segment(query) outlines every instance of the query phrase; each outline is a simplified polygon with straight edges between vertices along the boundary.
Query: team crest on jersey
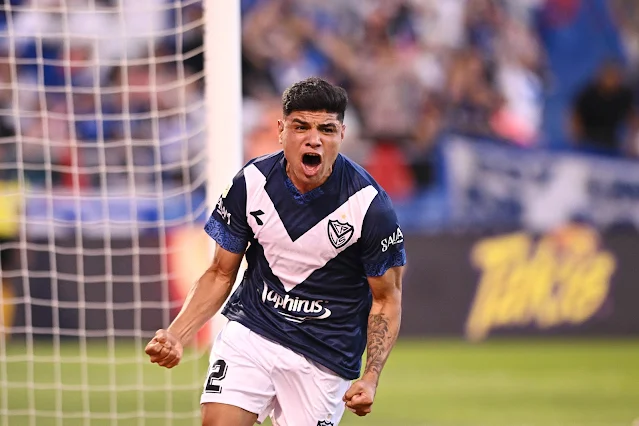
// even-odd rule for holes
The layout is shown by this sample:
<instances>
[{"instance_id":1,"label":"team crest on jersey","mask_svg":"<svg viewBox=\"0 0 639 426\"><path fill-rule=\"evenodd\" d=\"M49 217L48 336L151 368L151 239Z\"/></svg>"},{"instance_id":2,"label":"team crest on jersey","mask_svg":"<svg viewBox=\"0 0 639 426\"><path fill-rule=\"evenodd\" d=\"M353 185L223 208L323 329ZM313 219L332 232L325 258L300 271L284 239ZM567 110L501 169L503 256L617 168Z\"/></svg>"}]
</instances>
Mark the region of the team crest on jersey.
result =
<instances>
[{"instance_id":1,"label":"team crest on jersey","mask_svg":"<svg viewBox=\"0 0 639 426\"><path fill-rule=\"evenodd\" d=\"M354 228L352 224L339 222L338 220L328 220L328 235L331 242L334 247L338 249L346 244L352 237L354 233Z\"/></svg>"}]
</instances>

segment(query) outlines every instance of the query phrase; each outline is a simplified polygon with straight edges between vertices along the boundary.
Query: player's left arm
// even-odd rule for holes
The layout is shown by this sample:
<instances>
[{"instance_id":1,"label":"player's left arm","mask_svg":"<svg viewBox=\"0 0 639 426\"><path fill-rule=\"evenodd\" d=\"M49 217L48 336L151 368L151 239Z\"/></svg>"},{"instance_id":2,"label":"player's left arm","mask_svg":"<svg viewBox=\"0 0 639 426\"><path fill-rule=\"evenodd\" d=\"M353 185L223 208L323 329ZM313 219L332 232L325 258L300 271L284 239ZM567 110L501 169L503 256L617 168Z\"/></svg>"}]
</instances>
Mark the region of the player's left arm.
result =
<instances>
[{"instance_id":1,"label":"player's left arm","mask_svg":"<svg viewBox=\"0 0 639 426\"><path fill-rule=\"evenodd\" d=\"M354 382L343 398L347 407L357 415L363 416L371 412L372 406L382 370L397 339L401 321L401 281L403 266L389 268L381 277L367 277L372 292L373 300L368 319L366 364L364 372L360 380Z\"/></svg>"},{"instance_id":2,"label":"player's left arm","mask_svg":"<svg viewBox=\"0 0 639 426\"><path fill-rule=\"evenodd\" d=\"M362 237L362 258L373 300L368 319L366 364L362 377L351 386L344 396L347 408L360 416L370 413L382 370L397 339L401 321L402 280L403 267L406 261L403 236L394 211L386 194L382 193L372 204L365 219Z\"/></svg>"},{"instance_id":3,"label":"player's left arm","mask_svg":"<svg viewBox=\"0 0 639 426\"><path fill-rule=\"evenodd\" d=\"M373 297L372 305L368 320L367 339L367 356L365 369L362 378L377 384L382 370L395 343L399 332L401 320L401 291L403 266L389 268L381 277L367 277Z\"/></svg>"}]
</instances>

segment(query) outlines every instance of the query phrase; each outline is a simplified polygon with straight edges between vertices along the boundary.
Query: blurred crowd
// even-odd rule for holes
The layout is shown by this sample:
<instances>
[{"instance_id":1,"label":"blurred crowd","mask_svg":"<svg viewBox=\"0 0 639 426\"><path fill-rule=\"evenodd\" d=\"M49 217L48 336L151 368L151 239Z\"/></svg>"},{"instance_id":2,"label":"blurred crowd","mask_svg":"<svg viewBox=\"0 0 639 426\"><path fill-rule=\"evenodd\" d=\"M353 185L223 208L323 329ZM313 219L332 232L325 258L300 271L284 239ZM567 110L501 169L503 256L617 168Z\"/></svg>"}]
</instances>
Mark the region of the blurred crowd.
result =
<instances>
[{"instance_id":1,"label":"blurred crowd","mask_svg":"<svg viewBox=\"0 0 639 426\"><path fill-rule=\"evenodd\" d=\"M203 27L201 1L130 0L121 2L109 0L4 0L2 11L2 37L0 47L0 174L10 177L21 173L34 186L83 188L160 188L181 185L202 185L205 173L205 117L203 81Z\"/></svg>"},{"instance_id":2,"label":"blurred crowd","mask_svg":"<svg viewBox=\"0 0 639 426\"><path fill-rule=\"evenodd\" d=\"M639 2L632 0L411 0L348 1L332 0L253 0L244 2L243 37L243 57L247 158L274 150L273 123L278 113L278 96L287 85L308 75L322 75L348 88L352 106L347 118L347 139L343 151L366 166L395 199L408 197L436 184L443 174L437 149L451 133L528 148L558 148L610 156L639 157L639 122L636 111L639 82ZM553 128L552 122L559 122L559 128Z\"/></svg>"},{"instance_id":3,"label":"blurred crowd","mask_svg":"<svg viewBox=\"0 0 639 426\"><path fill-rule=\"evenodd\" d=\"M346 118L347 138L342 151L368 168L395 198L408 197L438 180L437 147L445 134L462 134L532 148L551 136L542 132L545 96L554 83L537 27L540 12L559 19L563 16L547 10L571 11L587 0L242 0L242 47L245 155L246 159L278 149L275 122L281 113L280 95L289 84L311 75L320 75L347 88L351 102ZM4 0L3 32L0 49L0 175L15 173L17 163L33 183L95 187L126 185L197 184L204 180L205 134L202 3L197 0ZM609 1L627 51L627 62L607 61L597 76L577 93L568 112L567 128L579 147L636 155L635 89L627 83L637 79L626 70L639 70L639 8L633 0ZM97 166L110 173L94 173Z\"/></svg>"},{"instance_id":4,"label":"blurred crowd","mask_svg":"<svg viewBox=\"0 0 639 426\"><path fill-rule=\"evenodd\" d=\"M538 135L543 100L544 56L532 28L533 14L541 1L445 0L406 0L362 1L318 0L254 0L245 10L243 25L245 113L250 125L247 141L247 157L275 149L271 124L278 111L277 96L289 83L308 75L323 75L347 88L352 103L347 119L347 140L343 148L345 153L365 165L395 197L408 196L418 188L430 185L435 178L433 150L442 132L455 132L477 136L503 138L520 145L532 145Z\"/></svg>"}]
</instances>

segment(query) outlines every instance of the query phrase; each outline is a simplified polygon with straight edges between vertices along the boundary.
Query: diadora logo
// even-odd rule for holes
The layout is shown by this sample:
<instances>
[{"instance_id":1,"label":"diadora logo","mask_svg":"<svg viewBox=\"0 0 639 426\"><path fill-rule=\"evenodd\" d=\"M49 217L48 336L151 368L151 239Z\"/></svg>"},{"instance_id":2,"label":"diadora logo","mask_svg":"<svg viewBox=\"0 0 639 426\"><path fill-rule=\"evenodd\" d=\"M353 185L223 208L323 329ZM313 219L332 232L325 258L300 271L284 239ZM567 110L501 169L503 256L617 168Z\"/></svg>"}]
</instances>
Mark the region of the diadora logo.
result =
<instances>
[{"instance_id":1,"label":"diadora logo","mask_svg":"<svg viewBox=\"0 0 639 426\"><path fill-rule=\"evenodd\" d=\"M332 313L330 310L322 306L323 301L319 300L300 299L299 297L292 297L287 294L283 297L273 290L269 289L265 282L262 294L262 303L270 302L277 311L288 320L292 322L300 323L307 320L319 320L328 318Z\"/></svg>"},{"instance_id":2,"label":"diadora logo","mask_svg":"<svg viewBox=\"0 0 639 426\"><path fill-rule=\"evenodd\" d=\"M231 214L226 208L223 203L223 199L221 198L220 198L217 204L217 205L216 209L218 213L227 224L228 225L230 225L231 221Z\"/></svg>"},{"instance_id":3,"label":"diadora logo","mask_svg":"<svg viewBox=\"0 0 639 426\"><path fill-rule=\"evenodd\" d=\"M386 252L390 246L398 244L404 242L403 235L400 228L398 227L396 231L393 234L386 238L381 241L382 248L382 252Z\"/></svg>"},{"instance_id":4,"label":"diadora logo","mask_svg":"<svg viewBox=\"0 0 639 426\"><path fill-rule=\"evenodd\" d=\"M328 234L330 241L335 248L338 249L346 244L352 237L354 233L354 228L352 224L339 222L338 220L328 220Z\"/></svg>"},{"instance_id":5,"label":"diadora logo","mask_svg":"<svg viewBox=\"0 0 639 426\"><path fill-rule=\"evenodd\" d=\"M257 225L262 226L264 222L262 220L260 217L260 216L265 214L264 213L260 208L259 210L253 211L250 212L250 215L253 216L257 224Z\"/></svg>"}]
</instances>

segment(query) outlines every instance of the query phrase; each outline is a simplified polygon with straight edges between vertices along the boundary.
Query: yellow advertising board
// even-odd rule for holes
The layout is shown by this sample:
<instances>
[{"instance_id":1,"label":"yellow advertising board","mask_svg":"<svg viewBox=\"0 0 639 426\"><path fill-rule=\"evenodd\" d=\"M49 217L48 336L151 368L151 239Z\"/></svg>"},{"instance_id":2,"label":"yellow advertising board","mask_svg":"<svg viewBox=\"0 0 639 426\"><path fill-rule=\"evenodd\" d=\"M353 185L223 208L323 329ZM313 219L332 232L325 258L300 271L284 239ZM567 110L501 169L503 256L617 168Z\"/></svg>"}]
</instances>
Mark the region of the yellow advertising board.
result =
<instances>
[{"instance_id":1,"label":"yellow advertising board","mask_svg":"<svg viewBox=\"0 0 639 426\"><path fill-rule=\"evenodd\" d=\"M471 252L471 258L480 275L477 291L466 324L466 334L469 339L476 341L484 339L494 329L505 327L520 327L533 325L541 329L570 324L577 325L589 320L601 307L610 291L611 279L616 267L615 255L600 246L600 240L596 230L583 226L570 226L547 234L538 239L527 233L521 232L484 239L476 243Z\"/></svg>"}]
</instances>

